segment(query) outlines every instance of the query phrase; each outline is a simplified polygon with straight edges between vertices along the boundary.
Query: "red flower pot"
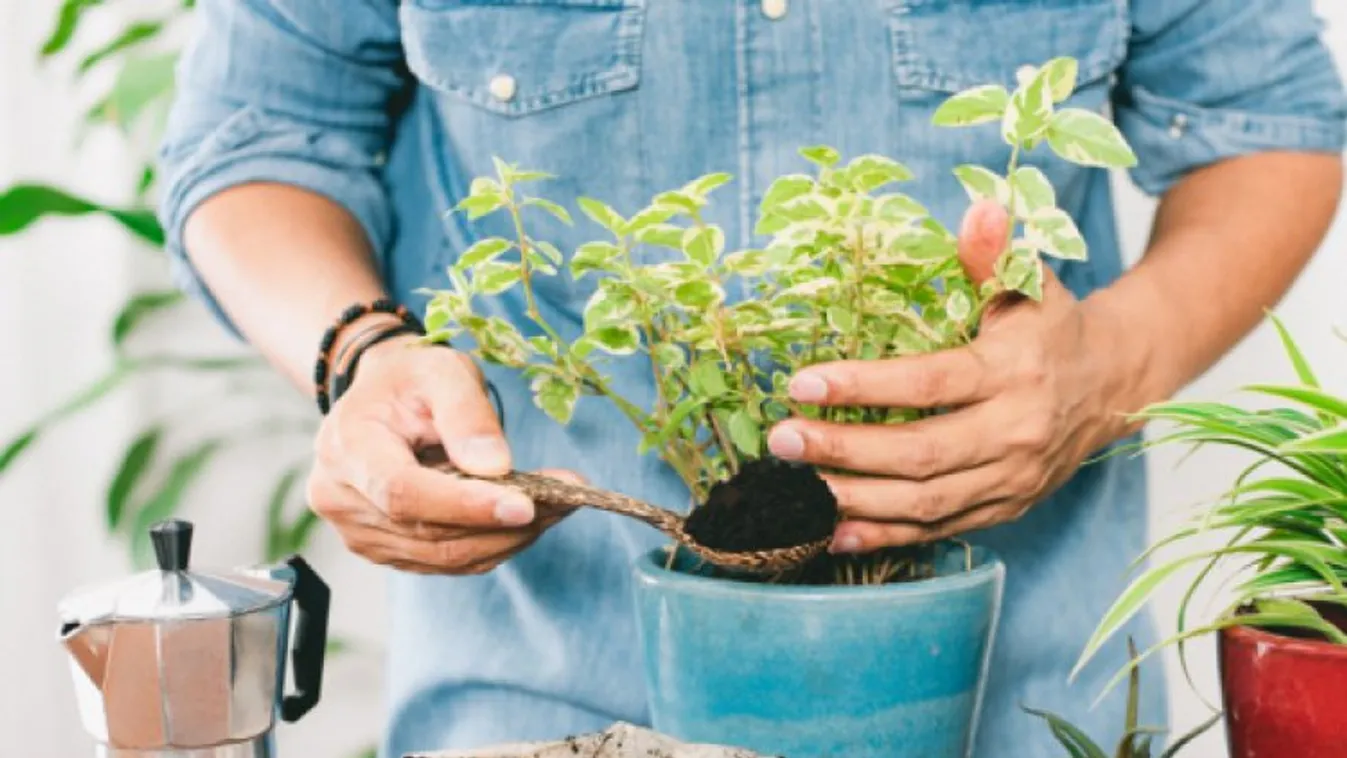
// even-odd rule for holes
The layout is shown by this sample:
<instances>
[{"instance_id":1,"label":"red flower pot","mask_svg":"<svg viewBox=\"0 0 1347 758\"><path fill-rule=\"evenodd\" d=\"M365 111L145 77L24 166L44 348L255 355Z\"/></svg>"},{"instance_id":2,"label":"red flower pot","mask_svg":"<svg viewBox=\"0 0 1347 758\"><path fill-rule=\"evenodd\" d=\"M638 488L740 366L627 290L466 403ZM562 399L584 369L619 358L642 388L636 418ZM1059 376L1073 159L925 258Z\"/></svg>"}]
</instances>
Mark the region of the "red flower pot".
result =
<instances>
[{"instance_id":1,"label":"red flower pot","mask_svg":"<svg viewBox=\"0 0 1347 758\"><path fill-rule=\"evenodd\" d=\"M1228 736L1232 758L1347 758L1347 648L1317 639L1289 636L1253 628L1235 627L1220 632L1219 649ZM1321 612L1333 623L1347 632L1347 610L1335 607L1321 607Z\"/></svg>"}]
</instances>

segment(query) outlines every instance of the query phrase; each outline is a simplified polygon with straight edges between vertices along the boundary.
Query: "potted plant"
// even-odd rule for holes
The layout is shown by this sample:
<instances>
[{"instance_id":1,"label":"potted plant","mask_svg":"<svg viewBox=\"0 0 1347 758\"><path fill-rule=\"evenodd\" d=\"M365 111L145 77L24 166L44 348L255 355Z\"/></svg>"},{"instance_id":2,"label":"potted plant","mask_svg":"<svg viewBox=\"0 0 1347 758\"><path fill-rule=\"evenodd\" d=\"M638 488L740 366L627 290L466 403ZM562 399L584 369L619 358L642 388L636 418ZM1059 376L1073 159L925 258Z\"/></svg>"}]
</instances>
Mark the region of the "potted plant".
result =
<instances>
[{"instance_id":1,"label":"potted plant","mask_svg":"<svg viewBox=\"0 0 1347 758\"><path fill-rule=\"evenodd\" d=\"M1140 700L1140 669L1136 667L1139 656L1130 637L1127 644L1132 665L1129 669L1129 684L1123 729L1118 743L1112 751L1106 750L1079 728L1057 714L1025 707L1026 712L1043 720L1066 752L1072 758L1152 758L1157 738L1164 730L1139 724ZM1158 758L1173 758L1221 719L1218 713L1180 737L1159 753Z\"/></svg>"},{"instance_id":2,"label":"potted plant","mask_svg":"<svg viewBox=\"0 0 1347 758\"><path fill-rule=\"evenodd\" d=\"M1245 390L1291 405L1253 410L1217 402L1169 402L1142 411L1141 419L1169 421L1174 428L1147 445L1227 446L1254 452L1256 459L1235 477L1231 487L1190 523L1162 540L1148 554L1164 546L1182 552L1140 573L1109 610L1082 654L1082 665L1180 569L1197 568L1179 607L1174 635L1140 657L1168 645L1177 645L1186 670L1183 643L1197 636L1217 633L1228 738L1234 758L1325 758L1342 755L1347 743L1347 516L1347 400L1322 389L1307 361L1281 323L1272 318L1299 380L1293 385L1258 384ZM1235 582L1233 596L1218 614L1201 624L1190 621L1190 605L1197 592L1218 579ZM1205 539L1216 534L1226 538L1219 547L1209 548Z\"/></svg>"},{"instance_id":3,"label":"potted plant","mask_svg":"<svg viewBox=\"0 0 1347 758\"><path fill-rule=\"evenodd\" d=\"M781 498L780 516L744 539L775 537L800 498L832 498L816 472L772 460L764 451L765 429L791 415L870 424L901 423L924 412L876 408L821 408L798 404L787 393L788 378L801 367L832 360L892 358L963 346L975 337L984 306L999 296L1041 297L1042 255L1083 259L1086 245L1043 172L1018 160L1044 143L1062 159L1092 166L1128 165L1135 159L1113 124L1087 110L1055 107L1072 95L1077 63L1062 57L1030 71L1014 92L993 84L954 95L934 115L939 125L1000 124L1011 159L1004 175L971 164L955 170L971 197L1001 201L1015 219L993 279L976 287L959 266L955 236L917 201L891 186L913 178L907 167L886 157L868 154L846 161L829 146L802 149L813 173L781 176L766 191L755 228L762 248L727 251L723 229L704 220L710 194L732 177L713 173L661 194L628 218L601 201L582 197L578 209L605 230L606 238L580 245L568 261L554 245L528 235L528 216L539 211L571 224L571 212L525 189L549 177L496 160L497 176L476 178L458 208L470 220L505 213L513 237L485 237L464 251L449 272L450 289L429 292L428 340L451 340L483 360L524 372L540 409L565 424L584 395L613 403L641 433L640 453L655 452L679 475L696 505L728 486ZM799 570L757 581L715 570L676 550L659 550L637 563L637 602L643 635L653 725L676 738L784 754L942 758L970 751L1001 598L1004 566L987 550L944 543L850 559L823 554ZM562 267L592 289L577 338L567 340L542 316L535 297L540 280L558 275ZM604 370L605 361L648 361L654 399L642 403L615 393ZM510 291L527 305L528 323L514 324L474 304Z\"/></svg>"}]
</instances>

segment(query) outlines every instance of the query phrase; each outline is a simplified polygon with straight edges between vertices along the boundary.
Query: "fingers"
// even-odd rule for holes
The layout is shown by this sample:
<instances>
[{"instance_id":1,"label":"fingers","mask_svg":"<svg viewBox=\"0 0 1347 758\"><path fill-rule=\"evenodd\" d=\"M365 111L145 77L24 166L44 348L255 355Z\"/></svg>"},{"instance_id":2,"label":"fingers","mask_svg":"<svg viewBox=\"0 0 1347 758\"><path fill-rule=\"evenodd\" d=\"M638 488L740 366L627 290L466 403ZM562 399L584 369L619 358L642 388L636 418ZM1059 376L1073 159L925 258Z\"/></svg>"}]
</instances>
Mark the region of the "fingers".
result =
<instances>
[{"instance_id":1,"label":"fingers","mask_svg":"<svg viewBox=\"0 0 1347 758\"><path fill-rule=\"evenodd\" d=\"M922 355L885 360L832 362L806 368L793 377L788 388L791 397L798 402L814 405L910 408L929 408L963 405L987 399L999 388L993 368L984 362L977 348L970 346Z\"/></svg>"},{"instance_id":2,"label":"fingers","mask_svg":"<svg viewBox=\"0 0 1347 758\"><path fill-rule=\"evenodd\" d=\"M521 526L531 522L535 515L534 503L517 489L448 474L420 465L406 442L381 424L352 422L341 437L343 446L340 469L349 484L389 519L399 524L424 523L481 528Z\"/></svg>"},{"instance_id":3,"label":"fingers","mask_svg":"<svg viewBox=\"0 0 1347 758\"><path fill-rule=\"evenodd\" d=\"M838 500L840 509L846 518L866 521L935 526L975 509L1010 498L1016 492L1006 480L1003 466L981 466L923 482L830 474L825 477Z\"/></svg>"},{"instance_id":4,"label":"fingers","mask_svg":"<svg viewBox=\"0 0 1347 758\"><path fill-rule=\"evenodd\" d=\"M958 257L965 271L977 285L993 277L997 260L1006 246L1010 230L1010 219L1006 209L994 200L981 200L971 206L963 218L958 240Z\"/></svg>"},{"instance_id":5,"label":"fingers","mask_svg":"<svg viewBox=\"0 0 1347 758\"><path fill-rule=\"evenodd\" d=\"M984 505L937 524L907 524L864 521L845 521L838 526L830 549L837 553L865 553L882 548L929 543L988 528L1015 520L1027 510L1028 503L1016 501L1003 501Z\"/></svg>"},{"instance_id":6,"label":"fingers","mask_svg":"<svg viewBox=\"0 0 1347 758\"><path fill-rule=\"evenodd\" d=\"M534 528L479 534L472 537L452 540L426 541L413 539L391 532L368 528L350 529L342 534L349 549L375 563L417 573L462 575L485 572L526 547L539 537L543 530Z\"/></svg>"},{"instance_id":7,"label":"fingers","mask_svg":"<svg viewBox=\"0 0 1347 758\"><path fill-rule=\"evenodd\" d=\"M979 404L948 414L895 425L838 424L800 418L786 420L774 427L768 435L768 446L773 454L783 459L808 462L828 468L920 481L981 465L1000 457L1004 452L1004 438L994 426L996 419L993 409L986 404Z\"/></svg>"},{"instance_id":8,"label":"fingers","mask_svg":"<svg viewBox=\"0 0 1347 758\"><path fill-rule=\"evenodd\" d=\"M508 472L512 464L510 452L502 432L494 409L483 387L480 376L468 358L456 352L451 352L431 370L437 375L428 377L422 386L435 428L451 462L465 473L481 476L498 476Z\"/></svg>"}]
</instances>

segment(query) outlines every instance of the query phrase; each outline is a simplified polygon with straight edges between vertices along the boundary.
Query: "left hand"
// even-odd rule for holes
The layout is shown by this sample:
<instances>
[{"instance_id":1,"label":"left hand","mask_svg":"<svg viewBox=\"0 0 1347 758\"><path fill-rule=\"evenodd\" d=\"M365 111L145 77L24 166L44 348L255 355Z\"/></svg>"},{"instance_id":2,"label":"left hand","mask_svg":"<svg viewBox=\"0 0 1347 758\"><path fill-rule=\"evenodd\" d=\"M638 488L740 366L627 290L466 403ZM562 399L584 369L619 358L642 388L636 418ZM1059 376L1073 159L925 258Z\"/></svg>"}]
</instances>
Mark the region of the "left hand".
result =
<instances>
[{"instance_id":1,"label":"left hand","mask_svg":"<svg viewBox=\"0 0 1347 758\"><path fill-rule=\"evenodd\" d=\"M845 517L834 534L833 552L867 552L881 547L928 542L1014 520L1070 478L1088 455L1125 431L1116 390L1122 365L1116 355L1121 345L1108 318L1074 297L1046 266L1042 302L1020 297L1000 299L985 313L978 337L967 346L925 355L873 361L845 361L811 366L793 377L789 392L798 402L823 405L950 409L947 413L897 425L836 424L799 418L782 421L768 436L773 454L851 473L826 475ZM969 275L978 282L988 278L1007 238L1007 213L997 204L985 201L968 210L959 239L960 259Z\"/></svg>"}]
</instances>

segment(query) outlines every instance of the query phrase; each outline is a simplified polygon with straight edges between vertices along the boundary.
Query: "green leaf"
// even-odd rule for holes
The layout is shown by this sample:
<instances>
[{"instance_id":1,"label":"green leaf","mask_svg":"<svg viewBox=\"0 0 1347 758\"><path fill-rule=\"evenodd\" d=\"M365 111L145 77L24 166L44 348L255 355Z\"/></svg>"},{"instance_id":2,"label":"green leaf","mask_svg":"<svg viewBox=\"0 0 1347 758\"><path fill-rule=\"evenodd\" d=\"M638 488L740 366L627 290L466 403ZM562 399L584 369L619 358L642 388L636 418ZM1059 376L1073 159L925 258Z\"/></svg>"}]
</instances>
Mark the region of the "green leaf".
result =
<instances>
[{"instance_id":1,"label":"green leaf","mask_svg":"<svg viewBox=\"0 0 1347 758\"><path fill-rule=\"evenodd\" d=\"M56 26L41 47L41 57L49 57L65 49L73 37L83 13L88 9L102 4L102 0L65 0L60 8Z\"/></svg>"},{"instance_id":2,"label":"green leaf","mask_svg":"<svg viewBox=\"0 0 1347 758\"><path fill-rule=\"evenodd\" d=\"M1035 248L1024 240L1015 240L1010 250L999 258L995 267L996 278L1006 290L1019 292L1035 300L1040 300L1042 295L1042 275L1041 262Z\"/></svg>"},{"instance_id":3,"label":"green leaf","mask_svg":"<svg viewBox=\"0 0 1347 758\"><path fill-rule=\"evenodd\" d=\"M655 205L640 211L627 222L622 231L623 236L636 236L652 227L663 224L677 213L676 209L669 206Z\"/></svg>"},{"instance_id":4,"label":"green leaf","mask_svg":"<svg viewBox=\"0 0 1347 758\"><path fill-rule=\"evenodd\" d=\"M1069 98L1075 89L1078 75L1078 63L1075 59L1068 57L1059 57L1048 61L1041 70L1046 80L1051 97L1054 103L1060 103Z\"/></svg>"},{"instance_id":5,"label":"green leaf","mask_svg":"<svg viewBox=\"0 0 1347 758\"><path fill-rule=\"evenodd\" d=\"M712 225L687 230L684 236L683 249L688 258L705 267L712 265L724 250L725 242L724 232L718 227Z\"/></svg>"},{"instance_id":6,"label":"green leaf","mask_svg":"<svg viewBox=\"0 0 1347 758\"><path fill-rule=\"evenodd\" d=\"M1269 314L1269 319L1277 332L1287 356L1291 362L1300 382L1312 388L1318 388L1320 385L1310 365L1281 320L1274 314Z\"/></svg>"},{"instance_id":7,"label":"green leaf","mask_svg":"<svg viewBox=\"0 0 1347 758\"><path fill-rule=\"evenodd\" d=\"M761 212L765 214L773 211L786 202L810 193L816 185L811 177L801 174L788 174L777 178L771 183L760 204Z\"/></svg>"},{"instance_id":8,"label":"green leaf","mask_svg":"<svg viewBox=\"0 0 1347 758\"><path fill-rule=\"evenodd\" d=\"M178 52L168 52L149 55L136 55L125 59L109 94L104 108L106 116L110 118L126 133L148 113L152 113L161 122L165 117L173 95ZM159 133L163 130L156 126L153 133Z\"/></svg>"},{"instance_id":9,"label":"green leaf","mask_svg":"<svg viewBox=\"0 0 1347 758\"><path fill-rule=\"evenodd\" d=\"M640 344L640 337L634 325L608 325L587 334L598 347L611 355L627 355L636 351Z\"/></svg>"},{"instance_id":10,"label":"green leaf","mask_svg":"<svg viewBox=\"0 0 1347 758\"><path fill-rule=\"evenodd\" d=\"M114 321L111 334L111 340L114 348L120 348L131 333L145 318L157 312L174 306L184 301L185 297L179 290L164 290L139 293L128 300L119 311Z\"/></svg>"},{"instance_id":11,"label":"green leaf","mask_svg":"<svg viewBox=\"0 0 1347 758\"><path fill-rule=\"evenodd\" d=\"M293 490L303 472L299 466L292 466L285 470L273 488L268 500L266 515L265 548L264 552L265 560L269 562L277 562L284 559L288 553L293 551L293 543L284 515L286 506L290 499Z\"/></svg>"},{"instance_id":12,"label":"green leaf","mask_svg":"<svg viewBox=\"0 0 1347 758\"><path fill-rule=\"evenodd\" d=\"M1001 120L1010 102L1010 94L1004 87L997 85L985 85L958 93L947 99L933 114L932 121L934 125L948 127L960 127Z\"/></svg>"},{"instance_id":13,"label":"green leaf","mask_svg":"<svg viewBox=\"0 0 1347 758\"><path fill-rule=\"evenodd\" d=\"M836 165L840 159L840 154L834 148L820 145L801 148L798 153L807 160L823 168L829 168Z\"/></svg>"},{"instance_id":14,"label":"green leaf","mask_svg":"<svg viewBox=\"0 0 1347 758\"><path fill-rule=\"evenodd\" d=\"M1174 758L1187 746L1222 720L1224 714L1218 712L1182 736L1161 753L1158 758Z\"/></svg>"},{"instance_id":15,"label":"green leaf","mask_svg":"<svg viewBox=\"0 0 1347 758\"><path fill-rule=\"evenodd\" d=\"M558 423L567 424L571 419L580 394L580 387L550 374L542 374L534 379L532 385L535 404Z\"/></svg>"},{"instance_id":16,"label":"green leaf","mask_svg":"<svg viewBox=\"0 0 1347 758\"><path fill-rule=\"evenodd\" d=\"M162 437L163 431L162 427L154 426L141 433L128 447L113 479L107 490L105 516L106 527L111 532L117 532L122 523L126 505L138 482L142 480L148 466L152 462Z\"/></svg>"},{"instance_id":17,"label":"green leaf","mask_svg":"<svg viewBox=\"0 0 1347 758\"><path fill-rule=\"evenodd\" d=\"M729 388L722 368L715 361L703 361L694 364L689 374L689 380L694 390L708 399L713 399L729 394Z\"/></svg>"},{"instance_id":18,"label":"green leaf","mask_svg":"<svg viewBox=\"0 0 1347 758\"><path fill-rule=\"evenodd\" d=\"M1052 101L1046 78L1040 71L1026 86L1016 91L1011 98L1002 120L1002 134L1007 143L1013 145L1026 143L1038 138L1047 131L1052 120Z\"/></svg>"},{"instance_id":19,"label":"green leaf","mask_svg":"<svg viewBox=\"0 0 1347 758\"><path fill-rule=\"evenodd\" d=\"M530 250L530 263L535 269L543 270L550 275L556 272L551 266L560 266L563 261L563 255L557 247L548 241L528 239ZM542 254L542 261L534 260L538 257L532 253Z\"/></svg>"},{"instance_id":20,"label":"green leaf","mask_svg":"<svg viewBox=\"0 0 1347 758\"><path fill-rule=\"evenodd\" d=\"M1088 662L1111 636L1124 626L1145 604L1164 582L1186 565L1188 561L1179 560L1153 566L1132 582L1116 600L1104 615L1091 636L1070 675L1071 680L1075 678Z\"/></svg>"},{"instance_id":21,"label":"green leaf","mask_svg":"<svg viewBox=\"0 0 1347 758\"><path fill-rule=\"evenodd\" d=\"M140 21L132 24L125 28L122 33L105 45L87 56L81 61L77 69L78 74L84 74L101 62L114 55L153 38L163 30L163 23L158 21Z\"/></svg>"},{"instance_id":22,"label":"green leaf","mask_svg":"<svg viewBox=\"0 0 1347 758\"><path fill-rule=\"evenodd\" d=\"M4 472L37 438L42 430L36 427L28 430L12 441L0 453L0 473Z\"/></svg>"},{"instance_id":23,"label":"green leaf","mask_svg":"<svg viewBox=\"0 0 1347 758\"><path fill-rule=\"evenodd\" d=\"M1302 452L1325 453L1335 455L1347 455L1347 422L1333 427L1316 432L1282 444L1279 449L1288 452Z\"/></svg>"},{"instance_id":24,"label":"green leaf","mask_svg":"<svg viewBox=\"0 0 1347 758\"><path fill-rule=\"evenodd\" d=\"M842 334L851 334L856 328L856 313L846 306L838 304L830 307L826 310L826 321L831 328Z\"/></svg>"},{"instance_id":25,"label":"green leaf","mask_svg":"<svg viewBox=\"0 0 1347 758\"><path fill-rule=\"evenodd\" d=\"M719 287L711 282L702 280L681 283L675 290L674 297L679 304L687 308L695 310L702 310L724 300L724 294Z\"/></svg>"},{"instance_id":26,"label":"green leaf","mask_svg":"<svg viewBox=\"0 0 1347 758\"><path fill-rule=\"evenodd\" d=\"M712 173L700 177L691 182L685 187L685 191L690 194L700 197L704 197L714 190L731 181L733 177L727 173Z\"/></svg>"},{"instance_id":27,"label":"green leaf","mask_svg":"<svg viewBox=\"0 0 1347 758\"><path fill-rule=\"evenodd\" d=\"M1109 758L1104 750L1100 747L1078 728L1068 722L1064 718L1052 713L1025 707L1023 710L1046 721L1054 736L1067 752L1070 758Z\"/></svg>"},{"instance_id":28,"label":"green leaf","mask_svg":"<svg viewBox=\"0 0 1347 758\"><path fill-rule=\"evenodd\" d=\"M1008 205L1010 200L1009 186L1004 178L983 167L970 164L957 166L953 171L972 201L994 200L1004 206Z\"/></svg>"},{"instance_id":29,"label":"green leaf","mask_svg":"<svg viewBox=\"0 0 1347 758\"><path fill-rule=\"evenodd\" d=\"M462 252L455 263L456 267L462 270L470 269L480 264L493 260L514 247L514 243L502 238L492 237L483 239L473 244L466 250Z\"/></svg>"},{"instance_id":30,"label":"green leaf","mask_svg":"<svg viewBox=\"0 0 1347 758\"><path fill-rule=\"evenodd\" d=\"M565 208L554 202L539 198L530 198L522 202L522 205L527 206L536 207L548 213L562 222L567 225L571 225L573 221L569 213Z\"/></svg>"},{"instance_id":31,"label":"green leaf","mask_svg":"<svg viewBox=\"0 0 1347 758\"><path fill-rule=\"evenodd\" d=\"M616 211L606 204L596 199L587 197L580 197L577 202L583 213L599 225L616 235L622 235L626 222Z\"/></svg>"},{"instance_id":32,"label":"green leaf","mask_svg":"<svg viewBox=\"0 0 1347 758\"><path fill-rule=\"evenodd\" d=\"M577 249L571 260L570 265L572 276L579 278L583 277L587 272L609 270L611 263L620 255L620 249L614 244L603 242L590 242L582 245Z\"/></svg>"},{"instance_id":33,"label":"green leaf","mask_svg":"<svg viewBox=\"0 0 1347 758\"><path fill-rule=\"evenodd\" d=\"M176 460L162 485L135 513L133 524L129 532L131 539L130 548L132 561L136 568L142 570L149 568L153 563L151 547L148 532L150 526L177 513L187 492L212 459L223 447L223 442L217 438L202 443Z\"/></svg>"},{"instance_id":34,"label":"green leaf","mask_svg":"<svg viewBox=\"0 0 1347 758\"><path fill-rule=\"evenodd\" d=\"M509 289L519 282L521 277L521 272L519 264L507 264L496 262L485 262L477 266L473 272L473 288L476 293L489 296L499 294Z\"/></svg>"},{"instance_id":35,"label":"green leaf","mask_svg":"<svg viewBox=\"0 0 1347 758\"><path fill-rule=\"evenodd\" d=\"M43 415L39 421L8 444L0 453L0 473L4 472L13 462L35 442L48 425L61 421L88 407L104 397L119 386L133 372L129 365L119 363L108 373L80 391L56 408Z\"/></svg>"},{"instance_id":36,"label":"green leaf","mask_svg":"<svg viewBox=\"0 0 1347 758\"><path fill-rule=\"evenodd\" d=\"M1051 125L1047 132L1048 144L1055 153L1066 160L1080 165L1113 168L1130 168L1137 164L1136 156L1114 124L1100 115L1091 111L1067 107L1051 117Z\"/></svg>"},{"instance_id":37,"label":"green leaf","mask_svg":"<svg viewBox=\"0 0 1347 758\"><path fill-rule=\"evenodd\" d=\"M653 205L671 208L677 212L693 215L698 214L703 204L702 199L677 191L669 191L657 195L653 201Z\"/></svg>"},{"instance_id":38,"label":"green leaf","mask_svg":"<svg viewBox=\"0 0 1347 758\"><path fill-rule=\"evenodd\" d=\"M682 251L682 242L685 229L671 224L655 224L644 228L634 234L634 238L641 243L678 250Z\"/></svg>"},{"instance_id":39,"label":"green leaf","mask_svg":"<svg viewBox=\"0 0 1347 758\"><path fill-rule=\"evenodd\" d=\"M1026 220L1025 231L1026 238L1029 243L1046 254L1058 258L1070 260L1085 260L1087 256L1086 242L1074 221L1066 212L1053 206L1038 209Z\"/></svg>"},{"instance_id":40,"label":"green leaf","mask_svg":"<svg viewBox=\"0 0 1347 758\"><path fill-rule=\"evenodd\" d=\"M471 194L460 201L455 207L454 211L465 211L469 220L476 220L500 209L506 205L507 201L503 194L486 192L479 194Z\"/></svg>"},{"instance_id":41,"label":"green leaf","mask_svg":"<svg viewBox=\"0 0 1347 758\"><path fill-rule=\"evenodd\" d=\"M101 212L111 217L137 236L155 245L162 245L164 240L163 232L151 212L140 209L127 209L104 206L49 186L30 184L19 184L11 187L0 195L0 236L16 234L46 216L75 216Z\"/></svg>"},{"instance_id":42,"label":"green leaf","mask_svg":"<svg viewBox=\"0 0 1347 758\"><path fill-rule=\"evenodd\" d=\"M1300 402L1315 412L1338 419L1347 420L1347 400L1312 387L1300 387L1257 384L1244 387L1245 391L1253 392Z\"/></svg>"},{"instance_id":43,"label":"green leaf","mask_svg":"<svg viewBox=\"0 0 1347 758\"><path fill-rule=\"evenodd\" d=\"M745 455L754 458L761 456L763 436L761 426L744 408L739 408L729 415L727 427L728 434L735 447Z\"/></svg>"},{"instance_id":44,"label":"green leaf","mask_svg":"<svg viewBox=\"0 0 1347 758\"><path fill-rule=\"evenodd\" d=\"M1027 217L1040 210L1056 206L1056 197L1054 189L1047 177L1040 169L1032 166L1024 166L1017 169L1010 178L1009 183L1014 190L1016 208L1013 213L1021 217Z\"/></svg>"},{"instance_id":45,"label":"green leaf","mask_svg":"<svg viewBox=\"0 0 1347 758\"><path fill-rule=\"evenodd\" d=\"M849 184L860 193L868 193L889 183L909 181L915 177L912 171L901 163L881 155L873 154L860 155L848 163L845 170Z\"/></svg>"}]
</instances>

